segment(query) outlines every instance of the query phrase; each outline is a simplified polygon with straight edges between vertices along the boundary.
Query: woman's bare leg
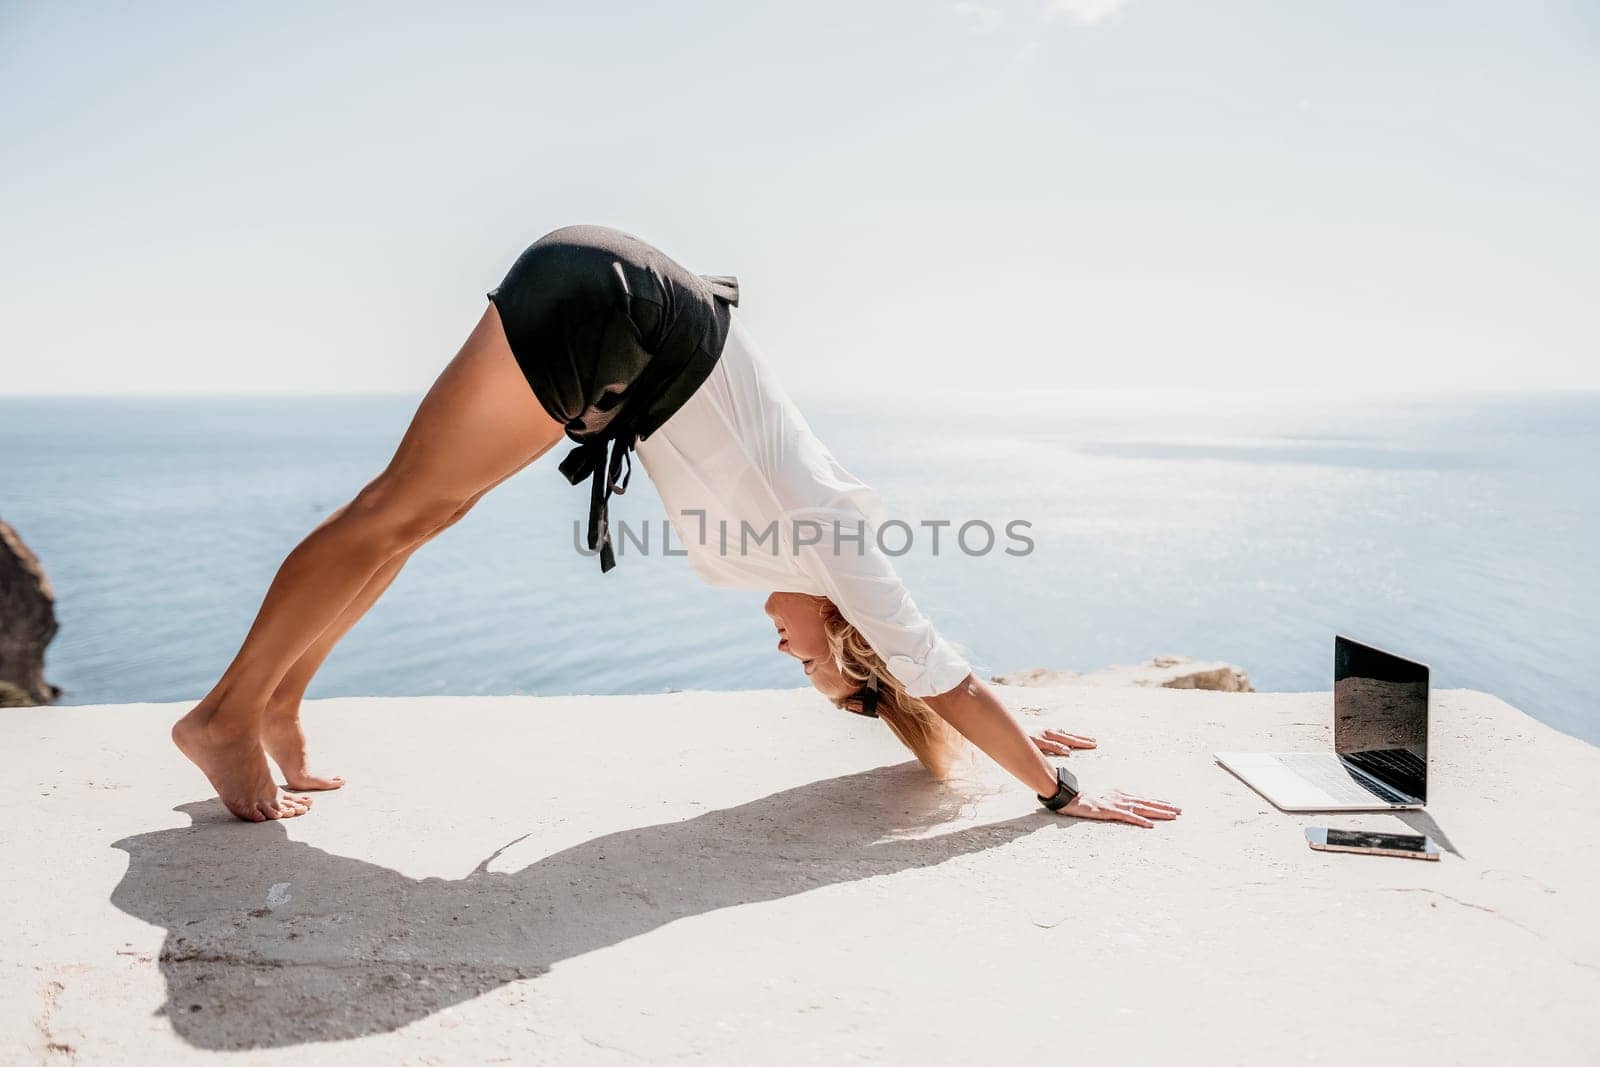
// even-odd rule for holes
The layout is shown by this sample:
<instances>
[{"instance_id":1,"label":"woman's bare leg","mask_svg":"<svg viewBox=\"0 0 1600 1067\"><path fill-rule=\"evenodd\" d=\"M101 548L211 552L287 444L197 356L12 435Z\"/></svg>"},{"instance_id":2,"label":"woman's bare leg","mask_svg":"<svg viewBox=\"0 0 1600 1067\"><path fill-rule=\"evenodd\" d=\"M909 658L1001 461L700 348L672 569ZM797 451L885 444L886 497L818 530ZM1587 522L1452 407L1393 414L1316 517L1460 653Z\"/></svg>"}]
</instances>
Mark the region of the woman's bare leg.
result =
<instances>
[{"instance_id":1,"label":"woman's bare leg","mask_svg":"<svg viewBox=\"0 0 1600 1067\"><path fill-rule=\"evenodd\" d=\"M564 428L543 411L514 361L492 302L470 337L428 392L386 470L314 530L285 559L239 652L210 693L172 729L180 749L205 772L227 808L243 820L259 821L303 814L311 798L285 794L272 780L260 734L267 702L293 665L337 620L385 566L438 531L477 496L532 461L561 439Z\"/></svg>"},{"instance_id":2,"label":"woman's bare leg","mask_svg":"<svg viewBox=\"0 0 1600 1067\"><path fill-rule=\"evenodd\" d=\"M330 790L340 788L346 782L342 776L322 776L308 770L307 746L300 720L300 706L312 680L332 650L377 601L396 577L419 545L400 553L380 568L339 616L293 664L269 699L263 716L262 739L266 752L282 773L287 787L292 790ZM479 493L455 513L434 536L463 518L483 493Z\"/></svg>"},{"instance_id":3,"label":"woman's bare leg","mask_svg":"<svg viewBox=\"0 0 1600 1067\"><path fill-rule=\"evenodd\" d=\"M343 776L322 776L309 771L307 746L299 715L300 705L313 677L335 646L364 615L394 580L412 553L407 550L386 563L368 582L335 622L328 627L291 667L268 700L263 717L261 737L265 751L283 775L284 784L291 790L333 790L345 784Z\"/></svg>"}]
</instances>

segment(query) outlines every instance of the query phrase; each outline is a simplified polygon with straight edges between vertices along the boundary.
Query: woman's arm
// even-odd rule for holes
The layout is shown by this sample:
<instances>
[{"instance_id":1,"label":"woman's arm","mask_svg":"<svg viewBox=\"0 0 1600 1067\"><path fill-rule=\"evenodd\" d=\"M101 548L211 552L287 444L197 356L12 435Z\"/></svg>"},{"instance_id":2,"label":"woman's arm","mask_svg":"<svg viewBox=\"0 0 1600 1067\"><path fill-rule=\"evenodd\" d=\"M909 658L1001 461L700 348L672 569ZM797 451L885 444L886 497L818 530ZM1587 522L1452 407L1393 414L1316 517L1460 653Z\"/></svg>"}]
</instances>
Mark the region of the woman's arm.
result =
<instances>
[{"instance_id":1,"label":"woman's arm","mask_svg":"<svg viewBox=\"0 0 1600 1067\"><path fill-rule=\"evenodd\" d=\"M784 511L785 524L795 531L802 520L816 533L802 542L796 534L791 545L803 569L815 578L847 621L859 630L908 694L922 698L947 722L1039 795L1053 795L1057 789L1054 771L1040 750L958 654L936 635L931 624L919 611L886 555L877 547L875 532L865 528L865 516L861 511L834 507L801 507ZM1114 792L1101 795L1081 794L1061 810L1061 814L1086 818L1125 821L1150 828L1153 819L1174 819L1180 810L1170 805ZM851 534L850 548L844 549L844 534ZM939 692L961 677L951 690Z\"/></svg>"},{"instance_id":2,"label":"woman's arm","mask_svg":"<svg viewBox=\"0 0 1600 1067\"><path fill-rule=\"evenodd\" d=\"M1032 740L987 686L970 673L957 687L943 694L924 698L939 716L1038 795L1049 796L1056 791L1055 771ZM1061 810L1062 814L1085 818L1123 821L1146 827L1154 826L1152 820L1170 820L1182 810L1165 802L1136 798L1117 791L1107 795L1090 795L1086 791Z\"/></svg>"},{"instance_id":3,"label":"woman's arm","mask_svg":"<svg viewBox=\"0 0 1600 1067\"><path fill-rule=\"evenodd\" d=\"M1056 792L1056 772L1039 749L986 685L969 673L961 683L947 693L924 698L936 713L970 741L1038 795L1048 796Z\"/></svg>"}]
</instances>

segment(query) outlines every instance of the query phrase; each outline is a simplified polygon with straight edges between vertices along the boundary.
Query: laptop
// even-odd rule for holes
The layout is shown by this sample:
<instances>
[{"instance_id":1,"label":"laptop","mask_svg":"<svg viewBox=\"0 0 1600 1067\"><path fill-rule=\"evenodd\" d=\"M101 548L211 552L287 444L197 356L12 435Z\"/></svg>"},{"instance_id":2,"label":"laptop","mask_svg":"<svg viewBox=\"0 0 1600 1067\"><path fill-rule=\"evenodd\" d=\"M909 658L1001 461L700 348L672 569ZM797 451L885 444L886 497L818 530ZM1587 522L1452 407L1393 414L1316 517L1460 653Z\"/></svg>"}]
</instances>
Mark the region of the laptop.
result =
<instances>
[{"instance_id":1,"label":"laptop","mask_svg":"<svg viewBox=\"0 0 1600 1067\"><path fill-rule=\"evenodd\" d=\"M1429 667L1339 635L1335 641L1333 752L1263 753L1216 752L1217 761L1283 811L1389 810L1422 808L1426 804L1429 701Z\"/></svg>"}]
</instances>

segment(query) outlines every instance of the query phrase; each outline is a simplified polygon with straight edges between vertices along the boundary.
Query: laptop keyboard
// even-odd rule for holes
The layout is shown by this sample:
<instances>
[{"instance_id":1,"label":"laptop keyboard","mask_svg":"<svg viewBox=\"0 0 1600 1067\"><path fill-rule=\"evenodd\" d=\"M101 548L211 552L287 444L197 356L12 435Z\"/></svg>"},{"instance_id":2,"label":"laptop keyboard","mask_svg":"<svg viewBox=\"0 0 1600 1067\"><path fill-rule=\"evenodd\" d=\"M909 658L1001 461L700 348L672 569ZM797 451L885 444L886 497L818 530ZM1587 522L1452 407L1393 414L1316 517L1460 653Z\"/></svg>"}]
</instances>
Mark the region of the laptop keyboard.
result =
<instances>
[{"instance_id":1,"label":"laptop keyboard","mask_svg":"<svg viewBox=\"0 0 1600 1067\"><path fill-rule=\"evenodd\" d=\"M1344 769L1337 759L1315 753L1289 753L1276 756L1279 762L1336 799L1343 801L1366 801L1375 796L1386 803L1404 804L1407 799L1375 782L1371 783L1360 780Z\"/></svg>"},{"instance_id":2,"label":"laptop keyboard","mask_svg":"<svg viewBox=\"0 0 1600 1067\"><path fill-rule=\"evenodd\" d=\"M1424 760L1406 749L1383 749L1357 752L1347 754L1362 770L1382 769L1390 771L1396 776L1414 780L1425 780L1427 767Z\"/></svg>"}]
</instances>

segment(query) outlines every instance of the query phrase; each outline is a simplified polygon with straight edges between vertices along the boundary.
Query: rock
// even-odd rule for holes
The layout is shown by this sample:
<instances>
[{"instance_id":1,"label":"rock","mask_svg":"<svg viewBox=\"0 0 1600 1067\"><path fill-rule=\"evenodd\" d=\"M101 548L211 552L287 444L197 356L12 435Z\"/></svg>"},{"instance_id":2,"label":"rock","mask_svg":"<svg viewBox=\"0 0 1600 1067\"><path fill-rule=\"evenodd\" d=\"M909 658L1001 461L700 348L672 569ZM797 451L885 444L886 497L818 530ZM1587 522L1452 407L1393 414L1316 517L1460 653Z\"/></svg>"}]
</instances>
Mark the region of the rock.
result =
<instances>
[{"instance_id":1,"label":"rock","mask_svg":"<svg viewBox=\"0 0 1600 1067\"><path fill-rule=\"evenodd\" d=\"M1027 687L1053 687L1076 684L1082 684L1083 675L1077 672L1060 671L1048 668L1030 668L1006 674L993 675L991 681L998 684Z\"/></svg>"},{"instance_id":2,"label":"rock","mask_svg":"<svg viewBox=\"0 0 1600 1067\"><path fill-rule=\"evenodd\" d=\"M1031 687L1052 687L1073 685L1154 687L1248 693L1254 691L1245 669L1218 661L1198 661L1190 657L1163 655L1137 665L1116 665L1085 674L1044 668L1032 668L992 677L996 684Z\"/></svg>"},{"instance_id":3,"label":"rock","mask_svg":"<svg viewBox=\"0 0 1600 1067\"><path fill-rule=\"evenodd\" d=\"M53 590L37 558L10 525L0 521L0 703L9 706L50 703L60 696L60 689L44 679L44 651L57 631Z\"/></svg>"}]
</instances>

